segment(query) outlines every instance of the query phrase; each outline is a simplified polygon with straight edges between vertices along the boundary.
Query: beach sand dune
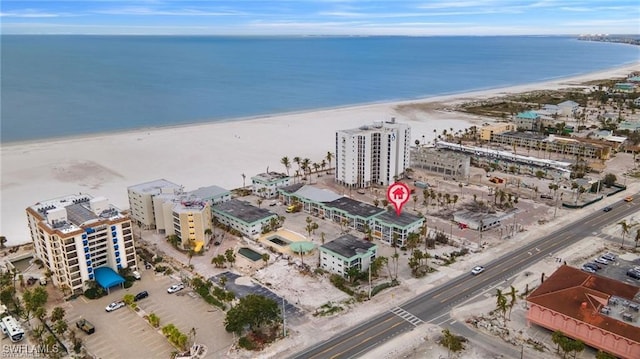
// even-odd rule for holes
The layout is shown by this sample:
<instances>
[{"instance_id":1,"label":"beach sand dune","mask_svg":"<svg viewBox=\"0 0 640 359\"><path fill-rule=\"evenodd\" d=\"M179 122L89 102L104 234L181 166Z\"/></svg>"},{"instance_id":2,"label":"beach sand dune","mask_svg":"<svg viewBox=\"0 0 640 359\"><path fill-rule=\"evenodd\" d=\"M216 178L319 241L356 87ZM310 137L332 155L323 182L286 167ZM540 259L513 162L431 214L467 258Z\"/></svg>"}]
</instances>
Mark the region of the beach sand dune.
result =
<instances>
[{"instance_id":1,"label":"beach sand dune","mask_svg":"<svg viewBox=\"0 0 640 359\"><path fill-rule=\"evenodd\" d=\"M150 129L28 142L3 144L1 150L1 166L2 183L1 192L0 233L8 238L8 245L30 242L25 212L25 208L39 201L79 192L106 197L115 205L122 209L128 209L127 186L160 178L184 185L186 190L193 190L203 186L216 185L230 189L251 183L250 177L267 169L284 172L280 159L285 156L307 158L318 163L325 158L328 151L335 152L335 131L392 119L411 124L413 140L432 142L434 136L452 128L456 131L489 121L485 118L441 110L444 105L539 89L562 88L588 80L627 76L632 71L640 69L639 63L628 66L562 80L418 100L374 104L270 116L262 118ZM397 105L422 103L418 109L396 111Z\"/></svg>"}]
</instances>

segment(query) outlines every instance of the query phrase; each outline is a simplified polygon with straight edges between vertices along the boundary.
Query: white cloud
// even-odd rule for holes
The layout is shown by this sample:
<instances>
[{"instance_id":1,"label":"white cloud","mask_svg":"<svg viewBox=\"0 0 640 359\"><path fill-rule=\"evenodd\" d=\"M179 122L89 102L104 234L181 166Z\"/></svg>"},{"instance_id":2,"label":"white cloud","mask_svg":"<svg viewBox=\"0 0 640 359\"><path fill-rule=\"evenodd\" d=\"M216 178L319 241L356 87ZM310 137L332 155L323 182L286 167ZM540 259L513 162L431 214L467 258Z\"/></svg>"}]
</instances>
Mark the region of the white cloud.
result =
<instances>
[{"instance_id":1,"label":"white cloud","mask_svg":"<svg viewBox=\"0 0 640 359\"><path fill-rule=\"evenodd\" d=\"M24 9L24 10L4 12L0 12L0 17L28 18L50 18L68 16L74 16L71 14L65 13L61 13L43 12L39 10L31 9Z\"/></svg>"},{"instance_id":2,"label":"white cloud","mask_svg":"<svg viewBox=\"0 0 640 359\"><path fill-rule=\"evenodd\" d=\"M120 8L93 11L97 14L110 15L123 15L146 16L227 16L246 15L246 13L235 11L226 10L222 11L208 11L197 9L191 9L187 8L183 9L176 9L164 10L146 7L124 7Z\"/></svg>"}]
</instances>

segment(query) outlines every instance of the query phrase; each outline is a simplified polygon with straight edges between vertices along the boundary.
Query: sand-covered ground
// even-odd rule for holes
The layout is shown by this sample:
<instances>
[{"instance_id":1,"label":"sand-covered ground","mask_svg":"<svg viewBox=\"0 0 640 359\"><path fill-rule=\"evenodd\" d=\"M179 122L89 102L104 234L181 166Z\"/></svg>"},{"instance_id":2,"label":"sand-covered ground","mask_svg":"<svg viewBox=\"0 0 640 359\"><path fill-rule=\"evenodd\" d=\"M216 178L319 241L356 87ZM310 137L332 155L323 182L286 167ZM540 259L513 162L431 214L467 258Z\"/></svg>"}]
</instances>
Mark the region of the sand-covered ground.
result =
<instances>
[{"instance_id":1,"label":"sand-covered ground","mask_svg":"<svg viewBox=\"0 0 640 359\"><path fill-rule=\"evenodd\" d=\"M203 186L216 185L230 189L243 186L242 174L246 174L246 182L250 184L250 177L267 169L285 171L279 160L285 156L307 158L319 163L329 151L334 152L335 131L392 119L411 124L413 140L432 141L435 129L438 134L445 129L458 130L490 121L476 116L438 110L438 106L426 106L420 111L396 111L396 106L405 103L418 103L449 104L534 90L554 89L574 86L586 81L627 76L630 72L640 70L640 62L630 65L576 77L526 85L410 101L373 104L265 117L247 120L196 124L185 126L144 129L119 133L5 144L1 145L1 191L0 234L7 237L9 245L30 242L26 219L25 208L40 201L79 192L106 197L115 205L123 209L128 208L127 186L162 178L184 185L186 190L193 190Z\"/></svg>"}]
</instances>

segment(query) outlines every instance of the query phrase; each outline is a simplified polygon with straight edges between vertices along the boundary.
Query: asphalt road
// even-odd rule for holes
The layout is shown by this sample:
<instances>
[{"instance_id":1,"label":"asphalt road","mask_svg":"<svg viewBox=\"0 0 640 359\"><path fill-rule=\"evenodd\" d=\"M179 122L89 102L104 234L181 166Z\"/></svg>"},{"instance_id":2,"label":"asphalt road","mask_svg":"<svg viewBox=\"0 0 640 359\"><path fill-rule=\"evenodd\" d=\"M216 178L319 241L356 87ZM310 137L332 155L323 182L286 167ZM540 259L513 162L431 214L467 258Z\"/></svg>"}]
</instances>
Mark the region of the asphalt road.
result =
<instances>
[{"instance_id":1,"label":"asphalt road","mask_svg":"<svg viewBox=\"0 0 640 359\"><path fill-rule=\"evenodd\" d=\"M621 201L614 204L609 212L598 210L548 235L536 240L500 257L485 265L485 272L476 276L469 274L461 275L442 285L417 296L400 306L400 310L394 308L339 334L328 340L306 349L291 358L351 358L360 356L379 345L415 327L410 321L418 325L422 322L430 322L446 315L452 307L501 281L506 280L530 265L584 238L598 233L602 227L615 223L627 216L637 212L639 197L635 194L636 200L632 202Z\"/></svg>"}]
</instances>

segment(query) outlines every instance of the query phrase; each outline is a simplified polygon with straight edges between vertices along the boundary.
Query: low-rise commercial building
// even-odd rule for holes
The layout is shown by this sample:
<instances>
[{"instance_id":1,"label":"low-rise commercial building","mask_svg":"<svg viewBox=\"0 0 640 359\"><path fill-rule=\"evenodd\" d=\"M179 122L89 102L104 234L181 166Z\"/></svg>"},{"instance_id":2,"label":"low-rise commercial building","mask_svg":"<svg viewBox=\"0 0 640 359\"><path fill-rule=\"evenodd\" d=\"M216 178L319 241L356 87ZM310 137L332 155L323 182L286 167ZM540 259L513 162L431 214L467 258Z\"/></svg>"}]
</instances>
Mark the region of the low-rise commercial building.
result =
<instances>
[{"instance_id":1,"label":"low-rise commercial building","mask_svg":"<svg viewBox=\"0 0 640 359\"><path fill-rule=\"evenodd\" d=\"M346 234L319 247L320 253L320 267L330 272L338 274L346 278L351 268L355 268L361 272L367 270L377 255L377 245L371 242L361 239L349 234Z\"/></svg>"},{"instance_id":2,"label":"low-rise commercial building","mask_svg":"<svg viewBox=\"0 0 640 359\"><path fill-rule=\"evenodd\" d=\"M611 145L603 141L580 138L573 138L550 135L544 138L536 136L523 134L523 132L507 132L499 134L494 134L490 142L507 145L511 147L515 146L528 148L534 152L539 150L561 154L571 157L578 155L584 158L592 158L602 160L609 160L611 153Z\"/></svg>"},{"instance_id":3,"label":"low-rise commercial building","mask_svg":"<svg viewBox=\"0 0 640 359\"><path fill-rule=\"evenodd\" d=\"M117 271L122 268L138 269L131 219L103 197L93 197L87 194L76 194L39 202L26 209L28 223L35 250L35 255L52 274L51 278L55 286L69 290L74 293L81 293L88 288L86 282L96 280L96 270L109 268L109 270Z\"/></svg>"},{"instance_id":4,"label":"low-rise commercial building","mask_svg":"<svg viewBox=\"0 0 640 359\"><path fill-rule=\"evenodd\" d=\"M527 297L528 308L527 321L553 331L561 331L567 336L581 341L587 345L607 352L621 358L640 358L640 323L639 316L640 304L639 287L594 274L590 274L566 265L558 269Z\"/></svg>"},{"instance_id":5,"label":"low-rise commercial building","mask_svg":"<svg viewBox=\"0 0 640 359\"><path fill-rule=\"evenodd\" d=\"M235 199L213 206L213 214L220 224L226 225L247 237L253 239L257 239L262 232L263 227L269 225L272 220L278 220L278 215L266 209L259 208L247 202Z\"/></svg>"},{"instance_id":6,"label":"low-rise commercial building","mask_svg":"<svg viewBox=\"0 0 640 359\"><path fill-rule=\"evenodd\" d=\"M419 146L411 149L411 167L423 169L443 176L459 179L464 179L468 178L470 171L470 156L462 153L458 153L450 151L443 151L436 148L423 146Z\"/></svg>"}]
</instances>

